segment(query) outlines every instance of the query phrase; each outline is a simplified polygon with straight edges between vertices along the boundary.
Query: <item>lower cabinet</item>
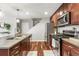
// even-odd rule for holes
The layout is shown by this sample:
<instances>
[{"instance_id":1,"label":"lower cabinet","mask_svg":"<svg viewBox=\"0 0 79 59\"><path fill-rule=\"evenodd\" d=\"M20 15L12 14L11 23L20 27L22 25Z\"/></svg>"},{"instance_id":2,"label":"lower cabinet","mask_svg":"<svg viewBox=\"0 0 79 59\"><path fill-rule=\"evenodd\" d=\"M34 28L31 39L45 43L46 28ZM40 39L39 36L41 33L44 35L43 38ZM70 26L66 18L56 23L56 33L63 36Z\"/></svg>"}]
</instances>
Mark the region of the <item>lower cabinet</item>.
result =
<instances>
[{"instance_id":1,"label":"lower cabinet","mask_svg":"<svg viewBox=\"0 0 79 59\"><path fill-rule=\"evenodd\" d=\"M69 56L70 54L70 50L69 46L68 46L65 44L63 44L62 53L63 56Z\"/></svg>"},{"instance_id":2,"label":"lower cabinet","mask_svg":"<svg viewBox=\"0 0 79 59\"><path fill-rule=\"evenodd\" d=\"M9 56L20 56L21 55L21 51L20 53L21 50L20 47L20 43L17 44L8 50L9 54Z\"/></svg>"},{"instance_id":3,"label":"lower cabinet","mask_svg":"<svg viewBox=\"0 0 79 59\"><path fill-rule=\"evenodd\" d=\"M27 55L27 54L30 49L30 40L31 36L30 36L26 38L21 42L21 54L23 55Z\"/></svg>"},{"instance_id":4,"label":"lower cabinet","mask_svg":"<svg viewBox=\"0 0 79 59\"><path fill-rule=\"evenodd\" d=\"M71 50L71 56L79 56L79 49L75 49L75 48Z\"/></svg>"},{"instance_id":5,"label":"lower cabinet","mask_svg":"<svg viewBox=\"0 0 79 59\"><path fill-rule=\"evenodd\" d=\"M0 49L0 56L22 56L27 54L30 49L30 42L31 36L29 36L27 37L20 42L19 42L10 48L6 49Z\"/></svg>"},{"instance_id":6,"label":"lower cabinet","mask_svg":"<svg viewBox=\"0 0 79 59\"><path fill-rule=\"evenodd\" d=\"M19 43L15 45L9 49L0 49L0 56L20 56L21 54L20 43Z\"/></svg>"},{"instance_id":7,"label":"lower cabinet","mask_svg":"<svg viewBox=\"0 0 79 59\"><path fill-rule=\"evenodd\" d=\"M62 56L79 56L79 48L65 41L63 41L62 44Z\"/></svg>"},{"instance_id":8,"label":"lower cabinet","mask_svg":"<svg viewBox=\"0 0 79 59\"><path fill-rule=\"evenodd\" d=\"M25 55L27 48L27 39L26 38L22 41L21 42L21 55Z\"/></svg>"}]
</instances>

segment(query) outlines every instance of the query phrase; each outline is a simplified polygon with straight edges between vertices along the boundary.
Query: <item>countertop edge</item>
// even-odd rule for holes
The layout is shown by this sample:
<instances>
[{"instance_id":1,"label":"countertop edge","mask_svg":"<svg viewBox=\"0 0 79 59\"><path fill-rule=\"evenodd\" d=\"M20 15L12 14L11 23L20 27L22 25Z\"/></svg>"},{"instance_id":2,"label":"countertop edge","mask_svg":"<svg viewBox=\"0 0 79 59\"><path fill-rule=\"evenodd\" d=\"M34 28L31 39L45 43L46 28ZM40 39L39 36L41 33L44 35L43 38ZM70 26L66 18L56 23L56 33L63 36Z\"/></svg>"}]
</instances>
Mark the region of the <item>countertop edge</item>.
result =
<instances>
[{"instance_id":1,"label":"countertop edge","mask_svg":"<svg viewBox=\"0 0 79 59\"><path fill-rule=\"evenodd\" d=\"M25 37L19 40L18 38L17 42L8 47L0 47L0 49L10 49L11 48L23 40L28 37L32 35L33 34L30 34Z\"/></svg>"},{"instance_id":2,"label":"countertop edge","mask_svg":"<svg viewBox=\"0 0 79 59\"><path fill-rule=\"evenodd\" d=\"M72 43L75 41L72 42L67 40L70 40L67 38L63 38L62 40L67 42L72 45L79 48L79 44L78 46L79 42L78 44Z\"/></svg>"}]
</instances>

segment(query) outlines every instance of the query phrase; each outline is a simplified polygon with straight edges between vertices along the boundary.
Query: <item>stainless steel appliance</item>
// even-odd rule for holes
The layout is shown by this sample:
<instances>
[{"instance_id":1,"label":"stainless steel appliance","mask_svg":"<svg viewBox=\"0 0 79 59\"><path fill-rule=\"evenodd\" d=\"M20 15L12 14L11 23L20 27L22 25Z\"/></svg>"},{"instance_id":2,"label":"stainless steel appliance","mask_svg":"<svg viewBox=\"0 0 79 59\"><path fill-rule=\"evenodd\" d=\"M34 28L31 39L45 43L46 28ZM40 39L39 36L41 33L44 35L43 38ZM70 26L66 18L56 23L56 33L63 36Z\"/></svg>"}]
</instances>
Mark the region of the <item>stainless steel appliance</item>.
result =
<instances>
[{"instance_id":1,"label":"stainless steel appliance","mask_svg":"<svg viewBox=\"0 0 79 59\"><path fill-rule=\"evenodd\" d=\"M69 12L67 12L65 13L58 18L58 26L61 26L71 24L71 13Z\"/></svg>"},{"instance_id":2,"label":"stainless steel appliance","mask_svg":"<svg viewBox=\"0 0 79 59\"><path fill-rule=\"evenodd\" d=\"M52 47L53 47L55 52L53 53L57 56L61 56L62 54L62 35L52 35Z\"/></svg>"},{"instance_id":3,"label":"stainless steel appliance","mask_svg":"<svg viewBox=\"0 0 79 59\"><path fill-rule=\"evenodd\" d=\"M53 31L53 27L51 23L47 23L46 26L46 36L48 44L50 45L50 35L49 37L50 33L54 32Z\"/></svg>"},{"instance_id":4,"label":"stainless steel appliance","mask_svg":"<svg viewBox=\"0 0 79 59\"><path fill-rule=\"evenodd\" d=\"M69 30L63 30L63 37L69 38L67 37L73 37L79 39L79 31Z\"/></svg>"},{"instance_id":5,"label":"stainless steel appliance","mask_svg":"<svg viewBox=\"0 0 79 59\"><path fill-rule=\"evenodd\" d=\"M62 38L64 38L75 37L76 39L78 35L76 35L76 38L75 35L75 31L73 30L63 30L63 33L59 33L55 34L52 35L52 47L54 48L55 52L54 52L56 56L62 56ZM79 34L79 31L76 31L76 33Z\"/></svg>"}]
</instances>

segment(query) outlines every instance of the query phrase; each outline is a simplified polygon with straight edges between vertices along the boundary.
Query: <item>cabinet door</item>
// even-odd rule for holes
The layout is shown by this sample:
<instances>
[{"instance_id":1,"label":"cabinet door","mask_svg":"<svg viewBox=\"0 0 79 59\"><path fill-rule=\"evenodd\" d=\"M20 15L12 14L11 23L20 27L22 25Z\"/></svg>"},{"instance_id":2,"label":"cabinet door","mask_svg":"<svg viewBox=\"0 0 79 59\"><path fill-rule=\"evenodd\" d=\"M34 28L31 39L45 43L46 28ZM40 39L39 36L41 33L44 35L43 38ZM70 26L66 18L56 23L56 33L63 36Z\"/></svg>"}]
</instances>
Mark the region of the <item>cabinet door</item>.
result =
<instances>
[{"instance_id":1,"label":"cabinet door","mask_svg":"<svg viewBox=\"0 0 79 59\"><path fill-rule=\"evenodd\" d=\"M21 43L22 47L22 50L26 50L27 43L27 39L24 39Z\"/></svg>"},{"instance_id":2,"label":"cabinet door","mask_svg":"<svg viewBox=\"0 0 79 59\"><path fill-rule=\"evenodd\" d=\"M27 45L27 39L23 39L25 40L21 41L21 55L26 55Z\"/></svg>"},{"instance_id":3,"label":"cabinet door","mask_svg":"<svg viewBox=\"0 0 79 59\"><path fill-rule=\"evenodd\" d=\"M28 37L27 40L27 51L31 50L30 49L30 37Z\"/></svg>"},{"instance_id":4,"label":"cabinet door","mask_svg":"<svg viewBox=\"0 0 79 59\"><path fill-rule=\"evenodd\" d=\"M70 54L71 53L67 50L63 48L63 56L69 56Z\"/></svg>"},{"instance_id":5,"label":"cabinet door","mask_svg":"<svg viewBox=\"0 0 79 59\"><path fill-rule=\"evenodd\" d=\"M74 3L73 5L72 3L71 10L71 24L75 24L73 25L79 24L79 4L78 3Z\"/></svg>"},{"instance_id":6,"label":"cabinet door","mask_svg":"<svg viewBox=\"0 0 79 59\"><path fill-rule=\"evenodd\" d=\"M11 48L9 50L9 55L12 56L20 56L21 54L20 43L17 44Z\"/></svg>"},{"instance_id":7,"label":"cabinet door","mask_svg":"<svg viewBox=\"0 0 79 59\"><path fill-rule=\"evenodd\" d=\"M62 9L63 7L63 11L67 11L70 12L69 7L70 9L70 3L67 3L63 4L63 5Z\"/></svg>"},{"instance_id":8,"label":"cabinet door","mask_svg":"<svg viewBox=\"0 0 79 59\"><path fill-rule=\"evenodd\" d=\"M71 50L71 56L79 56L79 48L75 48Z\"/></svg>"},{"instance_id":9,"label":"cabinet door","mask_svg":"<svg viewBox=\"0 0 79 59\"><path fill-rule=\"evenodd\" d=\"M62 55L65 56L70 56L70 49L67 45L63 44L62 51Z\"/></svg>"}]
</instances>

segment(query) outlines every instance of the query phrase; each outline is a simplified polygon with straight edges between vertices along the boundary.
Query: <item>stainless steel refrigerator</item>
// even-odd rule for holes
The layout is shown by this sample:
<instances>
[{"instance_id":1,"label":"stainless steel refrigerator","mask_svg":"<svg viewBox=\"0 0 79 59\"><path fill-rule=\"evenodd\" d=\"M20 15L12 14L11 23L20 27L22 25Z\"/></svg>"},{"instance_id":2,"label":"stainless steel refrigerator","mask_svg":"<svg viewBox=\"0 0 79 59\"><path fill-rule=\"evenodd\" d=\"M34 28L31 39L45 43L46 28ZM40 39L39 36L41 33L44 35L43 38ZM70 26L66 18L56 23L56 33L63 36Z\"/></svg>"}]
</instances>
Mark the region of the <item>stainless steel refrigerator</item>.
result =
<instances>
[{"instance_id":1,"label":"stainless steel refrigerator","mask_svg":"<svg viewBox=\"0 0 79 59\"><path fill-rule=\"evenodd\" d=\"M47 34L46 32L47 40L47 42L50 43L50 35L49 37L50 33L53 33L53 24L51 23L47 23L46 26L46 30Z\"/></svg>"}]
</instances>

